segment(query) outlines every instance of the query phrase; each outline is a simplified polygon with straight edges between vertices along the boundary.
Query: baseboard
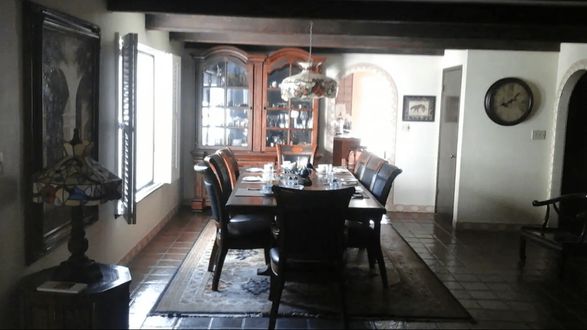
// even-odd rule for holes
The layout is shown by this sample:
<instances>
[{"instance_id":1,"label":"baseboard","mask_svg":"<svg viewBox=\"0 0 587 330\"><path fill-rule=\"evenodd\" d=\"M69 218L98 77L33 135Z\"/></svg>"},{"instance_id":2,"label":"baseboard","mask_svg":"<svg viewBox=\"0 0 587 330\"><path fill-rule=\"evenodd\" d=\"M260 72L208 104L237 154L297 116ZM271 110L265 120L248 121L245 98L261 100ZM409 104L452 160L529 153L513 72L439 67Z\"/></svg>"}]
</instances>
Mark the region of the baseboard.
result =
<instances>
[{"instance_id":1,"label":"baseboard","mask_svg":"<svg viewBox=\"0 0 587 330\"><path fill-rule=\"evenodd\" d=\"M160 231L178 212L181 206L177 205L144 237L132 248L118 264L125 266L147 246L147 245Z\"/></svg>"},{"instance_id":2,"label":"baseboard","mask_svg":"<svg viewBox=\"0 0 587 330\"><path fill-rule=\"evenodd\" d=\"M494 223L489 223L467 222L457 222L455 230L472 230L495 231L519 231L522 224L516 224Z\"/></svg>"},{"instance_id":3,"label":"baseboard","mask_svg":"<svg viewBox=\"0 0 587 330\"><path fill-rule=\"evenodd\" d=\"M387 206L387 211L397 212L428 213L433 213L434 211L434 206L428 205L413 205L393 204L389 205L389 202Z\"/></svg>"}]
</instances>

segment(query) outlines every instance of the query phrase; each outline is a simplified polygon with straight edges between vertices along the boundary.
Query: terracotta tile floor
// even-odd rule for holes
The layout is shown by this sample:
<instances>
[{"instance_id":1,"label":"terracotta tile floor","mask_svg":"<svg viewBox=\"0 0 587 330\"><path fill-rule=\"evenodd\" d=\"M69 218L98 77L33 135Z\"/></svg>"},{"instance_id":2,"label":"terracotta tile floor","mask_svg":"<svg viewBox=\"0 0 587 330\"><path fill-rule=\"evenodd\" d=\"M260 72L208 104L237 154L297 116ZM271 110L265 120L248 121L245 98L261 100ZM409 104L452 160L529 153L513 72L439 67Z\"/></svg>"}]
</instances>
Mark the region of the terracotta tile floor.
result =
<instances>
[{"instance_id":1,"label":"terracotta tile floor","mask_svg":"<svg viewBox=\"0 0 587 330\"><path fill-rule=\"evenodd\" d=\"M569 258L564 279L559 281L556 276L556 254L531 243L527 247L527 265L522 274L517 269L518 236L516 232L454 231L449 224L431 214L411 213L388 213L391 223L469 311L478 323L432 322L410 322L394 320L350 324L353 328L402 329L488 329L560 329L587 328L587 260ZM186 208L170 221L145 249L129 265L133 279L131 286L130 328L207 329L244 329L267 328L268 318L190 318L147 316L153 305L177 269L210 216L210 212L194 213ZM317 329L339 328L341 323L331 320L282 318L277 322L277 328Z\"/></svg>"}]
</instances>

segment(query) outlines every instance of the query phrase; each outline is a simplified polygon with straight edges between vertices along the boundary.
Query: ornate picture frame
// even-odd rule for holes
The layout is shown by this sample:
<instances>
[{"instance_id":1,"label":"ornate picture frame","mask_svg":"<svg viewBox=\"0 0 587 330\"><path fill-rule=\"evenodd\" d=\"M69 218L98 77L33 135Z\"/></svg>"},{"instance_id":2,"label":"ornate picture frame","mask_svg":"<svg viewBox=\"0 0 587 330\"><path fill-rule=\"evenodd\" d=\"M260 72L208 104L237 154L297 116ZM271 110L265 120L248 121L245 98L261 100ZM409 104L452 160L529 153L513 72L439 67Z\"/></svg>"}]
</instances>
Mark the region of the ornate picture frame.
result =
<instances>
[{"instance_id":1,"label":"ornate picture frame","mask_svg":"<svg viewBox=\"0 0 587 330\"><path fill-rule=\"evenodd\" d=\"M415 121L430 122L434 122L435 118L435 104L436 96L420 96L406 95L403 99L403 121Z\"/></svg>"},{"instance_id":2,"label":"ornate picture frame","mask_svg":"<svg viewBox=\"0 0 587 330\"><path fill-rule=\"evenodd\" d=\"M23 4L23 55L24 89L25 153L26 174L25 187L26 203L25 228L26 264L29 265L67 240L71 230L71 210L69 206L57 207L53 205L32 203L32 180L33 174L58 161L63 157L63 142L71 140L76 126L80 131L80 139L93 141L92 159L98 160L98 121L100 28L93 24L26 0ZM92 223L98 219L98 207L85 207L85 224Z\"/></svg>"}]
</instances>

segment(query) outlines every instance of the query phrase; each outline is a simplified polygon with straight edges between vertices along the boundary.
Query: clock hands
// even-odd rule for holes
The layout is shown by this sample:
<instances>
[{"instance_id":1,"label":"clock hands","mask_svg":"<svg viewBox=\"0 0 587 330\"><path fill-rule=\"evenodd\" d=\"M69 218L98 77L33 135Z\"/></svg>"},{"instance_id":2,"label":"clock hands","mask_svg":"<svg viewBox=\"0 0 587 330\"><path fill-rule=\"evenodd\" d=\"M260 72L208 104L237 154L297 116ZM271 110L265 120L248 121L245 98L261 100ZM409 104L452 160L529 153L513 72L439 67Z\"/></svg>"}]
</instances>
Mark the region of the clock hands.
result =
<instances>
[{"instance_id":1,"label":"clock hands","mask_svg":"<svg viewBox=\"0 0 587 330\"><path fill-rule=\"evenodd\" d=\"M506 107L510 106L508 105L510 104L517 99L517 97L520 93L519 91L514 97L507 101L502 102L501 105Z\"/></svg>"}]
</instances>

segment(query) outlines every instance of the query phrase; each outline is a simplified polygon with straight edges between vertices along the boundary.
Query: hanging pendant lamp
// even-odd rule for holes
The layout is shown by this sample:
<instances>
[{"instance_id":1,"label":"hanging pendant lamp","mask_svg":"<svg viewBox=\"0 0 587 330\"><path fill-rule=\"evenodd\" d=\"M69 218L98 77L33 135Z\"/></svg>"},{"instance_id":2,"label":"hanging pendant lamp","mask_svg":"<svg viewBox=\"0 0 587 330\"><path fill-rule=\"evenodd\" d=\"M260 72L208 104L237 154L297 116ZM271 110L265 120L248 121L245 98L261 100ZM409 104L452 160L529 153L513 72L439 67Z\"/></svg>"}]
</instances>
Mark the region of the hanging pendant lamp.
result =
<instances>
[{"instance_id":1,"label":"hanging pendant lamp","mask_svg":"<svg viewBox=\"0 0 587 330\"><path fill-rule=\"evenodd\" d=\"M288 101L289 99L308 100L318 99L323 97L332 98L336 97L338 88L336 80L319 73L311 71L313 67L322 64L320 63L313 63L311 55L312 49L312 32L313 22L311 22L310 29L310 41L309 60L306 62L297 62L302 68L302 72L285 78L280 85L281 91L281 96L283 100Z\"/></svg>"}]
</instances>

